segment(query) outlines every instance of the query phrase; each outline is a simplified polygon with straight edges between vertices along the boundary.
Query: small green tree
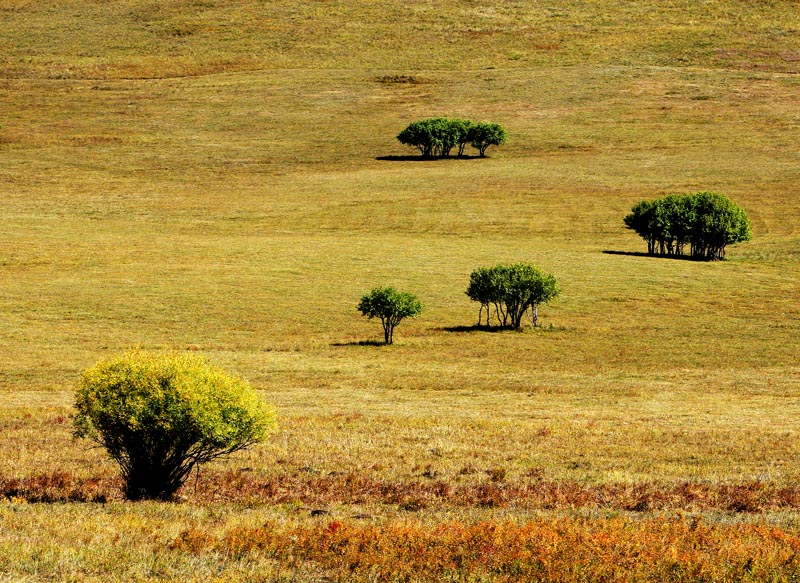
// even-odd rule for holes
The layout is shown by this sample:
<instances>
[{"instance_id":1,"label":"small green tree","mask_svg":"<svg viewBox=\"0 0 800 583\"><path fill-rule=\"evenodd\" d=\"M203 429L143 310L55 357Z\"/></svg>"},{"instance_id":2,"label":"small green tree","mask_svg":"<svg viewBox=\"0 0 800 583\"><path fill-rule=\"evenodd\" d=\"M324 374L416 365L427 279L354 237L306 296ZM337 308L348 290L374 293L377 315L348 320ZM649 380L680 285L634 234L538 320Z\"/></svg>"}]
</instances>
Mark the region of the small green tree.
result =
<instances>
[{"instance_id":1,"label":"small green tree","mask_svg":"<svg viewBox=\"0 0 800 583\"><path fill-rule=\"evenodd\" d=\"M482 122L472 125L469 131L469 139L472 146L478 149L480 157L485 157L485 152L488 147L492 145L500 145L505 143L508 136L507 132L503 127L496 123L488 122Z\"/></svg>"},{"instance_id":2,"label":"small green tree","mask_svg":"<svg viewBox=\"0 0 800 583\"><path fill-rule=\"evenodd\" d=\"M260 400L256 393L246 382L210 365L198 355L173 353L166 354L135 351L99 363L83 372L75 399L74 435L92 440L105 448L108 454L120 467L124 483L124 494L127 499L171 499L197 465L248 447L264 439L275 424L275 411Z\"/></svg>"},{"instance_id":3,"label":"small green tree","mask_svg":"<svg viewBox=\"0 0 800 583\"><path fill-rule=\"evenodd\" d=\"M508 321L508 316L505 309L504 298L507 281L505 266L497 266L489 268L479 268L473 271L470 276L470 282L466 294L471 300L479 303L478 326L482 321L481 317L484 309L486 313L486 325L491 326L491 310L493 306L498 322L502 325L506 325Z\"/></svg>"},{"instance_id":4,"label":"small green tree","mask_svg":"<svg viewBox=\"0 0 800 583\"><path fill-rule=\"evenodd\" d=\"M457 118L449 118L449 124L455 137L458 150L457 154L459 157L463 156L466 145L471 141L470 134L472 128L474 124L471 121Z\"/></svg>"},{"instance_id":5,"label":"small green tree","mask_svg":"<svg viewBox=\"0 0 800 583\"><path fill-rule=\"evenodd\" d=\"M638 203L632 207L631 213L624 217L623 221L626 227L632 230L646 241L649 255L656 253L657 231L654 225L654 220L655 206L654 202L645 200Z\"/></svg>"},{"instance_id":6,"label":"small green tree","mask_svg":"<svg viewBox=\"0 0 800 583\"><path fill-rule=\"evenodd\" d=\"M727 245L748 241L752 238L751 224L744 210L722 194L704 191L691 195L694 209L693 222L689 227L692 255L697 258L709 260L724 259Z\"/></svg>"},{"instance_id":7,"label":"small green tree","mask_svg":"<svg viewBox=\"0 0 800 583\"><path fill-rule=\"evenodd\" d=\"M384 342L388 345L393 343L393 336L394 328L404 319L408 317L415 318L423 311L422 303L411 293L398 291L391 287L375 288L369 293L362 297L357 307L362 314L370 319L380 318L384 332Z\"/></svg>"}]
</instances>

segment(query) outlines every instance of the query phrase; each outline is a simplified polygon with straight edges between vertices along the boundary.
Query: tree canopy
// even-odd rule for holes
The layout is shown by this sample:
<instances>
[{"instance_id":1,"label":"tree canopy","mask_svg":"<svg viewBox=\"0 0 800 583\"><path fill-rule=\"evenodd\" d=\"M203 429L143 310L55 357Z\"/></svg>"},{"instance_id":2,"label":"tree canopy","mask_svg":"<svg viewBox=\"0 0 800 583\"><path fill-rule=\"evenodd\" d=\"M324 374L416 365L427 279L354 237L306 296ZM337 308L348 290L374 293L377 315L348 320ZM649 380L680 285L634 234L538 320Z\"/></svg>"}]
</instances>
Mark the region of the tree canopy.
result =
<instances>
[{"instance_id":1,"label":"tree canopy","mask_svg":"<svg viewBox=\"0 0 800 583\"><path fill-rule=\"evenodd\" d=\"M507 132L503 127L496 123L486 122L481 122L471 127L469 131L469 140L472 146L479 150L480 157L485 157L485 153L487 148L492 145L500 145L505 143L507 139Z\"/></svg>"},{"instance_id":2,"label":"tree canopy","mask_svg":"<svg viewBox=\"0 0 800 583\"><path fill-rule=\"evenodd\" d=\"M398 291L391 287L379 287L372 290L361 298L357 308L362 314L370 319L379 317L383 327L385 344L392 344L394 328L404 319L408 317L415 318L422 312L423 306L416 296L410 293Z\"/></svg>"},{"instance_id":3,"label":"tree canopy","mask_svg":"<svg viewBox=\"0 0 800 583\"><path fill-rule=\"evenodd\" d=\"M496 123L486 122L474 123L468 120L457 118L439 117L424 119L412 122L396 137L401 143L417 148L424 157L448 157L456 147L458 156L463 156L466 145L470 144L478 150L481 157L485 156L486 149L491 145L499 145L506 142L507 136L506 130Z\"/></svg>"},{"instance_id":4,"label":"tree canopy","mask_svg":"<svg viewBox=\"0 0 800 583\"><path fill-rule=\"evenodd\" d=\"M480 304L478 323L481 324L483 312L486 312L486 325L491 325L491 315L493 307L499 325L521 329L524 316L529 309L532 326L538 326L538 307L547 303L560 294L560 288L554 276L543 272L537 267L529 264L519 263L510 265L502 264L487 268L478 268L471 273L469 285L466 294L470 299Z\"/></svg>"}]
</instances>

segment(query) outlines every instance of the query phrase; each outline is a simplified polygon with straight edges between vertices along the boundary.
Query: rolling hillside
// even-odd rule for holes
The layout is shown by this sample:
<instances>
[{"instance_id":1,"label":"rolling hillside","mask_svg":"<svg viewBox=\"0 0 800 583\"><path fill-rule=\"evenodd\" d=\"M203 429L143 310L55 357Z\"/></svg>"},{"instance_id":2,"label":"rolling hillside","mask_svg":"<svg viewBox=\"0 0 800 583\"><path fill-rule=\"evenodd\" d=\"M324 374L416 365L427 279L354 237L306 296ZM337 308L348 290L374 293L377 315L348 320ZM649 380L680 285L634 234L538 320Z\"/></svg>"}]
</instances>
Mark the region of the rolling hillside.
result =
<instances>
[{"instance_id":1,"label":"rolling hillside","mask_svg":"<svg viewBox=\"0 0 800 583\"><path fill-rule=\"evenodd\" d=\"M767 526L797 540L800 355L800 13L790 1L550 2L172 0L0 1L0 487L0 577L8 580L145 581L401 580L388 550L376 551L374 575L291 546L304 539L320 545L330 524L353 545L372 527L389 540L406 521L414 541L461 523L476 538L486 523L525 539L504 521L569 531L645 538L636 525L643 521L690 546L683 530L693 519L709 522L708 540L747 540L743 546L676 563L710 568L707 580L742 580L713 569L745 562L753 547L762 577L789 580L791 566ZM121 503L115 468L102 454L71 438L70 405L77 376L100 358L135 347L196 351L251 382L279 410L280 431L266 444L204 469L179 505ZM705 263L644 257L645 244L621 224L631 206L642 199L701 190L723 192L745 209L753 223L753 242L731 247L724 262ZM474 329L479 308L464 295L473 268L514 261L532 262L558 277L563 296L540 311L541 330L490 333ZM443 115L495 121L507 128L510 140L483 159L421 160L394 138L411 120ZM370 346L382 331L354 309L361 295L380 284L415 292L427 308L421 318L398 325L394 347ZM465 568L454 573L505 582L499 571ZM284 541L263 543L265 521ZM237 527L262 547L237 543ZM619 571L614 582L642 577Z\"/></svg>"}]
</instances>

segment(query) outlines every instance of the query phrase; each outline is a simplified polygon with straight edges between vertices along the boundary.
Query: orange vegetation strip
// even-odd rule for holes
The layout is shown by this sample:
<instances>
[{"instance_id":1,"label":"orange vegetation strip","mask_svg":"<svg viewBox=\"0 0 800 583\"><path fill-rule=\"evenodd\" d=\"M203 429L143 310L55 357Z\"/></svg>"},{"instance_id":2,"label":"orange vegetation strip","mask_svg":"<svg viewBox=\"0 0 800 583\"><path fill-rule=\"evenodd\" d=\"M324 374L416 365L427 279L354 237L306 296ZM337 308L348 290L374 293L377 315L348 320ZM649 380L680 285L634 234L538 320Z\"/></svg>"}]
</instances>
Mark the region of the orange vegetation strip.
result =
<instances>
[{"instance_id":1,"label":"orange vegetation strip","mask_svg":"<svg viewBox=\"0 0 800 583\"><path fill-rule=\"evenodd\" d=\"M706 524L698 519L668 518L635 519L627 518L591 518L557 516L526 523L489 521L470 524L455 522L431 525L415 521L389 522L377 526L334 521L299 527L270 522L258 528L236 528L217 539L198 529L184 530L170 546L174 551L191 553L216 552L235 558L267 557L294 566L311 562L330 572L331 580L342 581L531 581L571 583L581 581L627 582L632 581L796 581L800 574L800 539L798 533L771 526L744 524Z\"/></svg>"},{"instance_id":2,"label":"orange vegetation strip","mask_svg":"<svg viewBox=\"0 0 800 583\"><path fill-rule=\"evenodd\" d=\"M436 480L393 482L358 474L335 474L320 476L301 474L262 476L246 471L202 473L197 481L193 477L179 493L181 498L199 503L220 502L246 502L272 504L293 503L322 506L330 504L390 504L410 511L431 508L507 507L512 506L545 509L593 508L642 512L678 509L693 511L717 510L737 512L754 512L800 508L800 487L782 487L760 482L740 484L682 483L673 485L639 484L608 484L584 485L572 482L558 482L534 479L526 481L486 481L469 484ZM117 478L78 478L67 472L54 472L22 478L14 478L0 475L0 497L24 499L29 502L102 502L121 498L121 480Z\"/></svg>"},{"instance_id":3,"label":"orange vegetation strip","mask_svg":"<svg viewBox=\"0 0 800 583\"><path fill-rule=\"evenodd\" d=\"M275 503L301 503L311 505L340 504L393 504L412 510L443 506L464 507L504 507L513 505L547 509L587 507L637 511L680 509L695 511L714 510L753 512L786 508L800 508L800 487L779 487L759 482L740 484L683 483L674 485L636 484L608 484L586 485L537 479L517 481L486 481L470 484L437 480L402 482L385 481L360 474L312 476L297 474L261 478L249 472L236 471L211 475L200 479L192 494L202 501L247 500Z\"/></svg>"}]
</instances>

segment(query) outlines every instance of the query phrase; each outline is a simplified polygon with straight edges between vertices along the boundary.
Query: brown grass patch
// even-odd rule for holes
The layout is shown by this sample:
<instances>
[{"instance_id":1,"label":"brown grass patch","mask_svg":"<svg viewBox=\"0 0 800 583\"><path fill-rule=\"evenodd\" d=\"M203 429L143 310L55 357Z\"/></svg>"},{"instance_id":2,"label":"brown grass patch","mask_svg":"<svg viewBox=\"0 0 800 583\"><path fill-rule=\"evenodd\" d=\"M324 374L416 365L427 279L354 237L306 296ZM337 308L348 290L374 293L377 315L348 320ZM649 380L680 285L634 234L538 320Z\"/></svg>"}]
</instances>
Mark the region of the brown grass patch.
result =
<instances>
[{"instance_id":1,"label":"brown grass patch","mask_svg":"<svg viewBox=\"0 0 800 583\"><path fill-rule=\"evenodd\" d=\"M12 500L22 500L33 503L77 502L96 502L103 503L121 498L121 480L106 478L77 478L67 471L57 471L51 473L35 475L23 478L16 478L5 476L0 476L0 497Z\"/></svg>"},{"instance_id":2,"label":"brown grass patch","mask_svg":"<svg viewBox=\"0 0 800 583\"><path fill-rule=\"evenodd\" d=\"M301 504L313 507L337 505L392 505L407 510L454 508L515 508L558 510L582 508L641 512L675 510L698 512L714 511L754 513L800 508L800 487L777 487L760 482L741 484L711 484L686 482L670 486L647 484L611 484L583 485L572 482L557 482L535 479L528 482L506 482L499 469L493 469L484 483L462 484L433 479L422 482L394 482L353 474L337 474L325 476L281 475L270 477L258 477L249 472L203 473L197 480L191 479L179 493L177 499L202 504L232 503L285 504ZM104 502L121 499L121 481L116 478L78 478L67 472L54 472L22 478L0 477L0 497L34 503L73 502Z\"/></svg>"},{"instance_id":3,"label":"brown grass patch","mask_svg":"<svg viewBox=\"0 0 800 583\"><path fill-rule=\"evenodd\" d=\"M650 484L609 484L583 485L572 482L557 482L534 479L527 482L511 482L499 477L500 470L494 469L484 483L462 484L433 479L416 482L392 482L354 474L320 476L284 475L261 479L249 472L231 472L202 476L195 485L186 486L184 492L187 497L201 503L232 502L255 502L271 504L298 503L311 506L388 504L410 509L453 507L470 508L518 507L553 510L584 508L635 511L685 510L693 511L759 512L800 508L800 487L777 487L760 482L741 484L714 484L686 482L670 486Z\"/></svg>"}]
</instances>

